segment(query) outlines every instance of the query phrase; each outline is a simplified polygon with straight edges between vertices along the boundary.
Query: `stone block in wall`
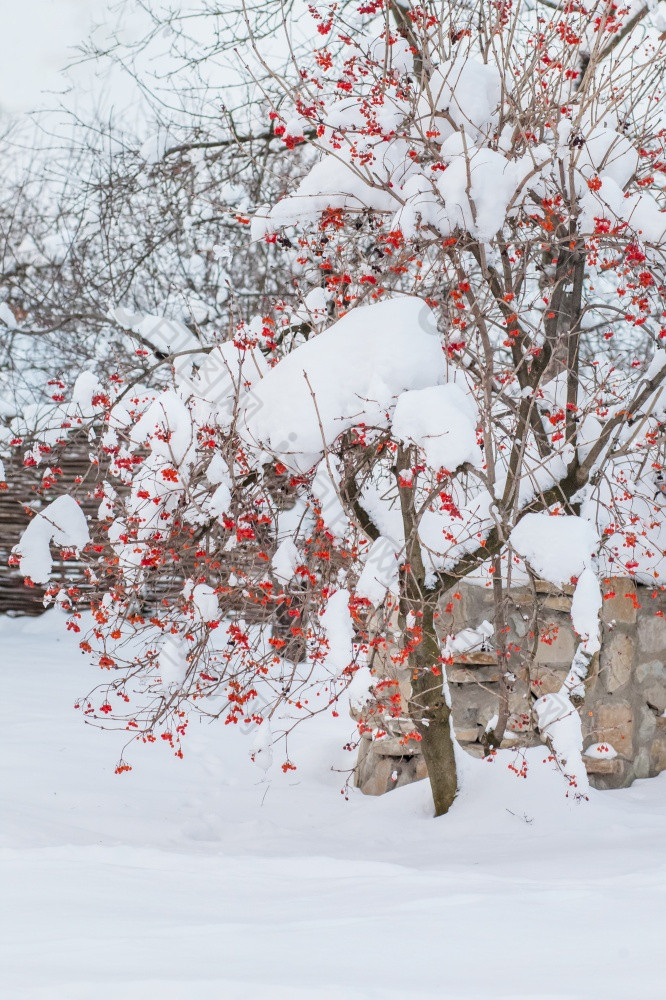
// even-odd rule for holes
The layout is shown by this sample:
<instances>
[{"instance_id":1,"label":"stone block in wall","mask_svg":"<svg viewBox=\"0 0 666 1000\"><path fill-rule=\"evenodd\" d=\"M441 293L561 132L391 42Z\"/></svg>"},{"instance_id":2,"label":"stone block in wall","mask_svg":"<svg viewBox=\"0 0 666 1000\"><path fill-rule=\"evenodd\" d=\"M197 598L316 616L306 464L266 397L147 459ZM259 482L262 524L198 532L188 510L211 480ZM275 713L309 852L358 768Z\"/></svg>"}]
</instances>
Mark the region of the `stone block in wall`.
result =
<instances>
[{"instance_id":1,"label":"stone block in wall","mask_svg":"<svg viewBox=\"0 0 666 1000\"><path fill-rule=\"evenodd\" d=\"M531 712L512 712L509 717L507 722L506 731L513 734L520 736L529 732L533 729Z\"/></svg>"},{"instance_id":2,"label":"stone block in wall","mask_svg":"<svg viewBox=\"0 0 666 1000\"><path fill-rule=\"evenodd\" d=\"M634 714L630 704L625 700L613 702L605 702L597 705L593 711L592 722L592 731L595 742L609 743L619 755L631 760L633 755Z\"/></svg>"},{"instance_id":3,"label":"stone block in wall","mask_svg":"<svg viewBox=\"0 0 666 1000\"><path fill-rule=\"evenodd\" d=\"M569 671L569 666L564 666L558 669L535 663L530 666L530 688L533 694L538 697L559 691L566 678Z\"/></svg>"},{"instance_id":4,"label":"stone block in wall","mask_svg":"<svg viewBox=\"0 0 666 1000\"><path fill-rule=\"evenodd\" d=\"M529 671L531 664L527 657L520 657L514 653L509 657L508 664L508 669L513 674L516 679L516 687L522 687L526 692L529 691L530 676Z\"/></svg>"},{"instance_id":5,"label":"stone block in wall","mask_svg":"<svg viewBox=\"0 0 666 1000\"><path fill-rule=\"evenodd\" d=\"M588 775L593 774L597 775L602 774L620 774L626 769L627 761L620 757L610 758L593 758L584 756L584 762Z\"/></svg>"},{"instance_id":6,"label":"stone block in wall","mask_svg":"<svg viewBox=\"0 0 666 1000\"><path fill-rule=\"evenodd\" d=\"M534 592L530 586L517 586L510 589L507 593L505 589L505 596L507 596L511 604L518 607L535 603L534 602Z\"/></svg>"},{"instance_id":7,"label":"stone block in wall","mask_svg":"<svg viewBox=\"0 0 666 1000\"><path fill-rule=\"evenodd\" d=\"M509 708L512 713L520 714L531 713L531 707L530 688L526 680L519 679L514 682L512 691L509 694Z\"/></svg>"},{"instance_id":8,"label":"stone block in wall","mask_svg":"<svg viewBox=\"0 0 666 1000\"><path fill-rule=\"evenodd\" d=\"M456 633L467 627L472 627L488 617L488 610L492 605L492 592L483 588L462 584L458 588L451 590L445 594L439 605L439 616L437 620L440 627L445 634Z\"/></svg>"},{"instance_id":9,"label":"stone block in wall","mask_svg":"<svg viewBox=\"0 0 666 1000\"><path fill-rule=\"evenodd\" d=\"M413 780L417 781L426 779L428 776L427 769L424 758L420 755L413 757L413 773L414 775Z\"/></svg>"},{"instance_id":10,"label":"stone block in wall","mask_svg":"<svg viewBox=\"0 0 666 1000\"><path fill-rule=\"evenodd\" d=\"M638 631L638 636L639 648L642 653L654 655L666 651L666 618L659 617L652 615L641 619L640 628Z\"/></svg>"},{"instance_id":11,"label":"stone block in wall","mask_svg":"<svg viewBox=\"0 0 666 1000\"><path fill-rule=\"evenodd\" d=\"M520 639L524 638L527 633L530 621L530 614L515 611L508 615L508 620L516 637Z\"/></svg>"},{"instance_id":12,"label":"stone block in wall","mask_svg":"<svg viewBox=\"0 0 666 1000\"><path fill-rule=\"evenodd\" d=\"M371 670L377 677L396 676L396 672L395 665L391 658L395 653L395 648L387 643L376 647L373 652L370 664Z\"/></svg>"},{"instance_id":13,"label":"stone block in wall","mask_svg":"<svg viewBox=\"0 0 666 1000\"><path fill-rule=\"evenodd\" d=\"M650 750L650 774L655 775L666 770L666 732L656 736L651 745Z\"/></svg>"},{"instance_id":14,"label":"stone block in wall","mask_svg":"<svg viewBox=\"0 0 666 1000\"><path fill-rule=\"evenodd\" d=\"M492 588L461 583L457 588L448 592L442 599L439 606L438 628L445 634L455 633L467 627L476 627L484 618L492 621L494 600ZM522 628L521 621L529 620L529 614L534 604L534 593L530 587L516 587L509 591L510 608L516 609L509 613L510 620L516 616L518 635ZM547 584L547 593L556 598L562 596L562 591ZM568 594L573 593L573 588L566 588ZM524 609L525 619L520 609ZM565 610L571 605L567 604Z\"/></svg>"},{"instance_id":15,"label":"stone block in wall","mask_svg":"<svg viewBox=\"0 0 666 1000\"><path fill-rule=\"evenodd\" d=\"M479 727L476 725L471 725L467 728L461 727L457 727L454 723L454 730L456 738L461 744L471 744L473 745L477 743L480 733Z\"/></svg>"},{"instance_id":16,"label":"stone block in wall","mask_svg":"<svg viewBox=\"0 0 666 1000\"><path fill-rule=\"evenodd\" d=\"M596 652L593 656L589 664L584 684L585 689L588 694L595 689L597 680L599 679L600 671L600 653Z\"/></svg>"},{"instance_id":17,"label":"stone block in wall","mask_svg":"<svg viewBox=\"0 0 666 1000\"><path fill-rule=\"evenodd\" d=\"M572 597L567 595L551 595L543 598L541 604L544 609L566 613L570 612L572 603Z\"/></svg>"},{"instance_id":18,"label":"stone block in wall","mask_svg":"<svg viewBox=\"0 0 666 1000\"><path fill-rule=\"evenodd\" d=\"M537 580L535 583L535 589L538 594L543 595L559 595L563 594L569 596L573 595L575 589L574 585L568 584L558 587L547 581Z\"/></svg>"},{"instance_id":19,"label":"stone block in wall","mask_svg":"<svg viewBox=\"0 0 666 1000\"><path fill-rule=\"evenodd\" d=\"M497 665L491 666L473 666L467 667L460 664L446 667L446 674L448 682L454 684L481 683L498 683L500 678L499 668Z\"/></svg>"},{"instance_id":20,"label":"stone block in wall","mask_svg":"<svg viewBox=\"0 0 666 1000\"><path fill-rule=\"evenodd\" d=\"M366 795L380 795L399 787L427 777L427 770L423 758L420 754L412 756L392 757L376 753L371 740L363 738L360 745L355 775L355 785Z\"/></svg>"},{"instance_id":21,"label":"stone block in wall","mask_svg":"<svg viewBox=\"0 0 666 1000\"><path fill-rule=\"evenodd\" d=\"M655 712L645 705L641 705L638 711L636 723L635 722L637 742L639 746L649 744L656 731L657 723Z\"/></svg>"},{"instance_id":22,"label":"stone block in wall","mask_svg":"<svg viewBox=\"0 0 666 1000\"><path fill-rule=\"evenodd\" d=\"M414 740L407 740L403 737L398 735L389 735L371 740L371 750L375 753L382 756L399 757L421 753L420 741Z\"/></svg>"},{"instance_id":23,"label":"stone block in wall","mask_svg":"<svg viewBox=\"0 0 666 1000\"><path fill-rule=\"evenodd\" d=\"M641 661L636 668L635 674L637 682L641 684L647 680L656 679L662 683L666 683L666 666L661 660Z\"/></svg>"},{"instance_id":24,"label":"stone block in wall","mask_svg":"<svg viewBox=\"0 0 666 1000\"><path fill-rule=\"evenodd\" d=\"M529 738L534 729L534 722L532 712L532 700L530 696L530 688L525 681L517 680L508 696L510 714L507 723L507 731L520 736L525 742L529 743Z\"/></svg>"},{"instance_id":25,"label":"stone block in wall","mask_svg":"<svg viewBox=\"0 0 666 1000\"><path fill-rule=\"evenodd\" d=\"M467 742L474 742L478 736L478 707L461 694L466 691L467 686L458 688L451 686L452 718L454 730L458 739Z\"/></svg>"},{"instance_id":26,"label":"stone block in wall","mask_svg":"<svg viewBox=\"0 0 666 1000\"><path fill-rule=\"evenodd\" d=\"M629 786L633 778L633 767L630 761L619 757L611 759L592 759L583 757L590 782L592 787L601 790L615 789Z\"/></svg>"},{"instance_id":27,"label":"stone block in wall","mask_svg":"<svg viewBox=\"0 0 666 1000\"><path fill-rule=\"evenodd\" d=\"M570 664L573 658L576 646L576 642L571 623L563 619L552 619L541 626L542 633L550 632L553 636L552 640L548 642L542 641L538 642L535 659L536 664Z\"/></svg>"},{"instance_id":28,"label":"stone block in wall","mask_svg":"<svg viewBox=\"0 0 666 1000\"><path fill-rule=\"evenodd\" d=\"M495 654L491 652L482 650L478 650L460 654L456 654L454 663L463 665L465 664L478 665L493 665L497 663L497 658Z\"/></svg>"},{"instance_id":29,"label":"stone block in wall","mask_svg":"<svg viewBox=\"0 0 666 1000\"><path fill-rule=\"evenodd\" d=\"M381 758L370 752L362 763L357 764L356 784L365 795L380 795L390 790L393 784L390 780L392 772L392 766L389 758Z\"/></svg>"},{"instance_id":30,"label":"stone block in wall","mask_svg":"<svg viewBox=\"0 0 666 1000\"><path fill-rule=\"evenodd\" d=\"M610 624L614 622L628 624L635 624L637 617L637 596L636 585L632 580L624 578L613 578L602 586L604 598L601 612L603 624Z\"/></svg>"},{"instance_id":31,"label":"stone block in wall","mask_svg":"<svg viewBox=\"0 0 666 1000\"><path fill-rule=\"evenodd\" d=\"M666 709L666 685L656 680L653 680L645 685L642 691L642 694L649 707L661 713Z\"/></svg>"},{"instance_id":32,"label":"stone block in wall","mask_svg":"<svg viewBox=\"0 0 666 1000\"><path fill-rule=\"evenodd\" d=\"M482 732L490 720L497 712L498 704L498 697L495 693L477 685L461 684L451 686L452 711L454 728L456 733L464 731L469 735L460 738L471 740L471 732L479 726Z\"/></svg>"},{"instance_id":33,"label":"stone block in wall","mask_svg":"<svg viewBox=\"0 0 666 1000\"><path fill-rule=\"evenodd\" d=\"M401 696L401 710L407 715L409 701L411 697L412 693L411 678L403 676L399 681L399 689Z\"/></svg>"},{"instance_id":34,"label":"stone block in wall","mask_svg":"<svg viewBox=\"0 0 666 1000\"><path fill-rule=\"evenodd\" d=\"M635 653L635 645L632 636L626 633L618 632L614 632L605 635L600 655L600 675L607 691L612 694L627 683L631 678L634 665Z\"/></svg>"},{"instance_id":35,"label":"stone block in wall","mask_svg":"<svg viewBox=\"0 0 666 1000\"><path fill-rule=\"evenodd\" d=\"M648 747L640 746L633 761L632 769L633 771L633 778L642 779L649 777L650 773L650 753Z\"/></svg>"}]
</instances>

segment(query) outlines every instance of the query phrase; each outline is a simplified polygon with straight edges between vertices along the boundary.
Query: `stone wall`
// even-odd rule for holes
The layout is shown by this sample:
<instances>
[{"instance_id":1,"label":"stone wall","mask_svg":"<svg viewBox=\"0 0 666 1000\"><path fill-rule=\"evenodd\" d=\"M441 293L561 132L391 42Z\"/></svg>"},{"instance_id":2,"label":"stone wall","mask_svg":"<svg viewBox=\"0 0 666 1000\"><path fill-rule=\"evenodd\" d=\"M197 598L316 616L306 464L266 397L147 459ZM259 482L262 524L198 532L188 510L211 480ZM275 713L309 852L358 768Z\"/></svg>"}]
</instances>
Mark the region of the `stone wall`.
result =
<instances>
[{"instance_id":1,"label":"stone wall","mask_svg":"<svg viewBox=\"0 0 666 1000\"><path fill-rule=\"evenodd\" d=\"M602 652L593 660L585 686L586 697L580 708L585 750L601 743L613 749L603 758L584 756L591 784L598 788L616 788L666 770L666 592L635 585L631 580L616 578L604 582ZM572 588L558 590L545 583L535 588L514 588L510 593L509 667L516 678L510 698L510 717L502 747L532 746L541 742L534 724L532 705L536 698L559 689L566 676L577 644L570 617ZM447 667L455 732L462 747L473 755L482 756L481 738L498 708L499 669L490 638L488 647L453 655L454 662ZM417 743L403 739L412 727L405 717L381 722L387 735L365 734L360 743L355 782L366 794L379 794L428 775ZM439 625L443 636L479 626L484 620L493 621L492 591L464 583L441 601ZM410 692L409 671L393 663L390 646L376 654L373 669L379 679L395 679L399 685L404 716ZM377 703L370 702L361 713L370 726L377 727Z\"/></svg>"}]
</instances>

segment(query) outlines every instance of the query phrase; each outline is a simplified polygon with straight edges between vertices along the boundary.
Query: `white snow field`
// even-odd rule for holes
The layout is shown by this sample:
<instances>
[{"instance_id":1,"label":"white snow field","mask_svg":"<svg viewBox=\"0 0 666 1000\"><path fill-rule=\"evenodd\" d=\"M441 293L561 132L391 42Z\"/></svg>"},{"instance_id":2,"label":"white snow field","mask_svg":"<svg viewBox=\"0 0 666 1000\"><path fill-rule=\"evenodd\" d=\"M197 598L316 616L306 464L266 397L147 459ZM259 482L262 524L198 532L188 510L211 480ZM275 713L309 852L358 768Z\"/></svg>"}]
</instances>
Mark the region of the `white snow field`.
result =
<instances>
[{"instance_id":1,"label":"white snow field","mask_svg":"<svg viewBox=\"0 0 666 1000\"><path fill-rule=\"evenodd\" d=\"M352 755L341 749L352 728L345 714L304 726L289 750L299 770L282 775L279 752L268 784L248 757L252 736L220 726L192 724L184 761L174 759L167 747L143 747L131 755L132 773L113 774L123 736L86 727L72 705L98 679L55 610L36 620L0 619L0 662L2 673L0 996L5 1000L265 1000L410 1000L414 998L650 999L666 996L666 774L621 792L593 793L588 804L571 804L541 749L531 754L527 780L507 769L514 757L504 753L493 762L467 761L463 790L449 816L433 820L425 782L379 798L340 795L345 776L330 767L350 768Z\"/></svg>"}]
</instances>

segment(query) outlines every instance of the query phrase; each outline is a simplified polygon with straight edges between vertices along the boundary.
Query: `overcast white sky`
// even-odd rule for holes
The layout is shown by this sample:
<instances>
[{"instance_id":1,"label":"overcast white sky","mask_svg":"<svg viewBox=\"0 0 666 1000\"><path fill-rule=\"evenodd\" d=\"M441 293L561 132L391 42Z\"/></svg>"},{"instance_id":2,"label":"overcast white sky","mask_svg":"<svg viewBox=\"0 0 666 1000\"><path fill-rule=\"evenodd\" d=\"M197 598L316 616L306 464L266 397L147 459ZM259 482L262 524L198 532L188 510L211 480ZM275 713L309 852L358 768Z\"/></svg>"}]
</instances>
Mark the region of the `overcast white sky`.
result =
<instances>
[{"instance_id":1,"label":"overcast white sky","mask_svg":"<svg viewBox=\"0 0 666 1000\"><path fill-rule=\"evenodd\" d=\"M49 90L62 90L65 84L61 71L73 54L74 47L86 37L94 17L102 20L108 4L102 0L0 0L0 108L12 112L28 111L45 104L52 105L54 99L43 93Z\"/></svg>"}]
</instances>

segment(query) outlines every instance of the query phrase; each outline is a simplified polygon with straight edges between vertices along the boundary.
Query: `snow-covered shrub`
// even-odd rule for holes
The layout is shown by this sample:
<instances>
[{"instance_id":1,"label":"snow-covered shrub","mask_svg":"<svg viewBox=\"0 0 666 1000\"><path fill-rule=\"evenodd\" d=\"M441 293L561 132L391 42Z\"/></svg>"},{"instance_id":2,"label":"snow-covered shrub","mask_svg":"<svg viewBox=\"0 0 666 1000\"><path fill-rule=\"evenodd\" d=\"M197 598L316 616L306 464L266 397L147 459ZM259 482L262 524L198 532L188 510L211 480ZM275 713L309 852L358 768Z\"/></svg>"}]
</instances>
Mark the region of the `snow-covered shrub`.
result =
<instances>
[{"instance_id":1,"label":"snow-covered shrub","mask_svg":"<svg viewBox=\"0 0 666 1000\"><path fill-rule=\"evenodd\" d=\"M159 392L113 383L106 388L101 445L110 461L109 477L100 487L99 560L89 564L100 589L94 632L81 643L111 676L82 707L88 716L117 719L142 740L164 739L178 754L191 708L233 722L271 720L272 733L286 732L301 717L335 706L355 675L372 683L372 651L391 637L411 675L410 718L428 767L437 813L448 810L457 786L444 674L447 654L434 629L439 598L462 578L474 577L495 593L494 645L503 671L500 709L487 749L500 745L518 651L506 645L505 589L526 574L576 585L571 616L581 641L562 689L534 705L539 724L572 784L585 793L579 724L574 705L599 642L600 577L625 574L661 586L666 572L661 482L666 354L659 345L664 335L665 157L661 97L664 54L658 11L636 15L608 3L450 5L374 3L327 18L313 10L321 41L313 62L271 117L289 152L306 140L319 157L296 189L255 215L252 237L281 249L297 277L301 305L280 302L215 345L196 365L171 342L172 384ZM398 702L390 686L381 694L388 717Z\"/></svg>"}]
</instances>

